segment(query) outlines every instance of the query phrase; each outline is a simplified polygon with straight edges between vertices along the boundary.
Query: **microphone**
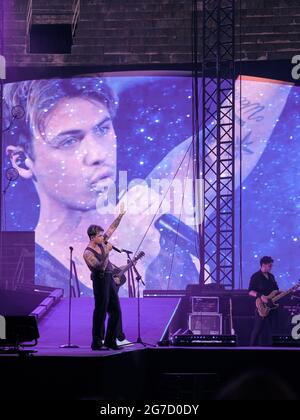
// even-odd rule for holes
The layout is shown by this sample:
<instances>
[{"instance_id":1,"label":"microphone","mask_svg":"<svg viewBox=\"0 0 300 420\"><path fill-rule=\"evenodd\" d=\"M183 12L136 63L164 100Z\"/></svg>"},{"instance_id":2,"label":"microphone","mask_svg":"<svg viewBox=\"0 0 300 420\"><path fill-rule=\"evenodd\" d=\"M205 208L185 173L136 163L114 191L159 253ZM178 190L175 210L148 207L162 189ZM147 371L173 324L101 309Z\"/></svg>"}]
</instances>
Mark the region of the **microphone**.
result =
<instances>
[{"instance_id":1,"label":"microphone","mask_svg":"<svg viewBox=\"0 0 300 420\"><path fill-rule=\"evenodd\" d=\"M129 255L129 254L133 254L133 252L125 249L122 249L122 253L123 252Z\"/></svg>"},{"instance_id":2,"label":"microphone","mask_svg":"<svg viewBox=\"0 0 300 420\"><path fill-rule=\"evenodd\" d=\"M199 242L199 236L197 232L189 226L184 223L174 216L170 214L164 214L159 218L157 219L154 225L159 232L163 241L169 241L174 243L175 239L177 244L182 250L188 250L193 256L199 257L196 244Z\"/></svg>"},{"instance_id":3,"label":"microphone","mask_svg":"<svg viewBox=\"0 0 300 420\"><path fill-rule=\"evenodd\" d=\"M122 253L122 251L116 247L111 244L110 244L112 247L112 249L119 253ZM103 242L107 245L109 242L106 240Z\"/></svg>"}]
</instances>

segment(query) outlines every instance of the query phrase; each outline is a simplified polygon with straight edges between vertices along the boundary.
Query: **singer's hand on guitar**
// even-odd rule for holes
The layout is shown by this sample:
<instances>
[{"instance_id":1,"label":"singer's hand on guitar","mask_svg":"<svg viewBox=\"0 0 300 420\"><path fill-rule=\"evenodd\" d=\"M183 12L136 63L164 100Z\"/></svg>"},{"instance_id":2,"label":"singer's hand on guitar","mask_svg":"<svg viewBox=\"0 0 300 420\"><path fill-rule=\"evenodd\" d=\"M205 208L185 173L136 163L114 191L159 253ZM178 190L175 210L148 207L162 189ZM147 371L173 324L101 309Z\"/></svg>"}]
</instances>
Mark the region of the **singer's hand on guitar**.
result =
<instances>
[{"instance_id":1,"label":"singer's hand on guitar","mask_svg":"<svg viewBox=\"0 0 300 420\"><path fill-rule=\"evenodd\" d=\"M261 298L262 302L266 304L267 304L269 300L266 296L262 295Z\"/></svg>"}]
</instances>

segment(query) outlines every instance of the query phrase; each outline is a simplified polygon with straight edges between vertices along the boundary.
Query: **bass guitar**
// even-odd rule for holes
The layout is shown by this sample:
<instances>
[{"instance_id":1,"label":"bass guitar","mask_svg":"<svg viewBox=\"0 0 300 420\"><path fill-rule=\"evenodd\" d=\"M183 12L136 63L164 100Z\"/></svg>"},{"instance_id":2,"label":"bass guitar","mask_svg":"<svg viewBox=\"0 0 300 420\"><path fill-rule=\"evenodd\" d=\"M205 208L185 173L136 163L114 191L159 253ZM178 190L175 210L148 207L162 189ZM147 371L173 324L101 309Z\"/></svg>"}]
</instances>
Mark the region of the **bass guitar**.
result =
<instances>
[{"instance_id":1,"label":"bass guitar","mask_svg":"<svg viewBox=\"0 0 300 420\"><path fill-rule=\"evenodd\" d=\"M290 289L284 292L279 293L278 291L274 291L270 293L267 297L268 299L268 303L264 303L261 298L257 298L256 301L256 306L258 313L262 318L266 318L272 310L276 310L279 306L278 301L284 297L296 291L300 286L300 279L297 284Z\"/></svg>"}]
</instances>

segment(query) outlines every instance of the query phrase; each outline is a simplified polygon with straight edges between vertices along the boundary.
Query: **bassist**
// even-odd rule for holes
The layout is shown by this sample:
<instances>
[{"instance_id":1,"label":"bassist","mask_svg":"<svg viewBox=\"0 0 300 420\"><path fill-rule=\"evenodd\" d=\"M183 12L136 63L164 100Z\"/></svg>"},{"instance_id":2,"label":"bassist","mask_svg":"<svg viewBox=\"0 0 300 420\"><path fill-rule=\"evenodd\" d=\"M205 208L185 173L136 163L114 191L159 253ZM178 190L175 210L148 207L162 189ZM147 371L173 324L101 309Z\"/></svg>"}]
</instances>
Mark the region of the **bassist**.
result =
<instances>
[{"instance_id":1,"label":"bassist","mask_svg":"<svg viewBox=\"0 0 300 420\"><path fill-rule=\"evenodd\" d=\"M252 275L249 287L249 295L255 299L260 298L264 304L269 302L267 296L271 293L275 291L279 292L279 288L274 276L271 272L274 260L268 256L264 256L260 261L260 265L261 267L259 271ZM255 314L255 322L251 337L251 346L267 346L272 344L272 337L276 331L278 322L278 311L272 311L267 317L263 318L260 316L256 309Z\"/></svg>"}]
</instances>

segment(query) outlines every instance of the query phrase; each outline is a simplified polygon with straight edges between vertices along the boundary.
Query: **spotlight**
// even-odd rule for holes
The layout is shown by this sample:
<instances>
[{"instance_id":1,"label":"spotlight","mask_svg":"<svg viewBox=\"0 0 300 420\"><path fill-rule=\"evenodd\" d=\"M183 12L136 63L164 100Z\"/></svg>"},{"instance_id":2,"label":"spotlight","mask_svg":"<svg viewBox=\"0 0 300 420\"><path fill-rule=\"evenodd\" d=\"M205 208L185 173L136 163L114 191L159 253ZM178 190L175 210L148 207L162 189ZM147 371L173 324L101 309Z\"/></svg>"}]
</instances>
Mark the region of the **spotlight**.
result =
<instances>
[{"instance_id":1,"label":"spotlight","mask_svg":"<svg viewBox=\"0 0 300 420\"><path fill-rule=\"evenodd\" d=\"M19 173L18 170L12 167L6 170L5 175L8 181L11 182L15 181L19 177Z\"/></svg>"},{"instance_id":2,"label":"spotlight","mask_svg":"<svg viewBox=\"0 0 300 420\"><path fill-rule=\"evenodd\" d=\"M23 119L25 115L25 111L23 107L19 105L15 105L11 110L11 114L13 119Z\"/></svg>"}]
</instances>

